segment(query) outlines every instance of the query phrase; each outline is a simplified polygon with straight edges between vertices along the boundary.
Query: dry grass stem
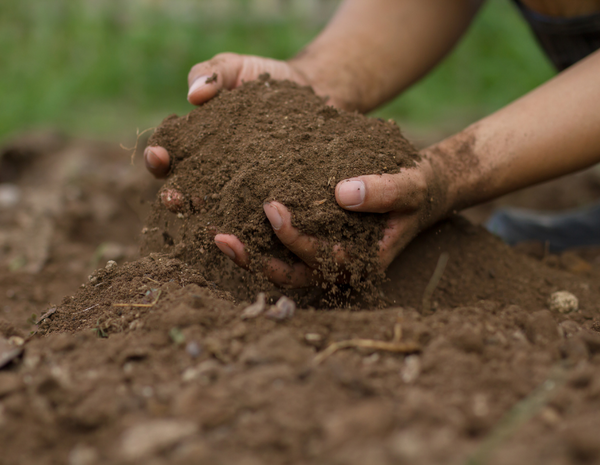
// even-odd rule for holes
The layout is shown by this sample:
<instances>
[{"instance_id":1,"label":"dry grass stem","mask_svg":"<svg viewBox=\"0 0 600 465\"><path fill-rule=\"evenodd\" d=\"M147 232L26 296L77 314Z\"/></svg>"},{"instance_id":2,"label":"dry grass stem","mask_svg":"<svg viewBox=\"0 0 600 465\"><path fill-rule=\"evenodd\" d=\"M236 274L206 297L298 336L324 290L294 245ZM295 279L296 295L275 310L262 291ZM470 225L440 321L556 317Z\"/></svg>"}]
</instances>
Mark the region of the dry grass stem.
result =
<instances>
[{"instance_id":1,"label":"dry grass stem","mask_svg":"<svg viewBox=\"0 0 600 465\"><path fill-rule=\"evenodd\" d=\"M140 307L147 308L152 307L156 305L160 297L161 293L159 290L156 299L151 303L146 304L134 303L113 303L112 306L117 307Z\"/></svg>"},{"instance_id":2,"label":"dry grass stem","mask_svg":"<svg viewBox=\"0 0 600 465\"><path fill-rule=\"evenodd\" d=\"M139 139L142 135L151 130L157 129L154 127L146 129L140 133L138 127L136 130L136 141L134 146L130 148L125 147L123 144L119 144L121 148L128 151L132 151L131 156L131 165L134 165L134 160L138 145Z\"/></svg>"},{"instance_id":3,"label":"dry grass stem","mask_svg":"<svg viewBox=\"0 0 600 465\"><path fill-rule=\"evenodd\" d=\"M398 341L391 341L393 342L364 339L352 339L333 343L320 353L316 355L313 361L314 365L318 365L331 355L340 350L348 348L366 348L397 353L404 353L406 354L418 352L420 351L420 347L417 343L407 342L403 343Z\"/></svg>"},{"instance_id":4,"label":"dry grass stem","mask_svg":"<svg viewBox=\"0 0 600 465\"><path fill-rule=\"evenodd\" d=\"M425 289L422 302L422 313L426 314L431 311L431 300L432 296L440 281L443 274L449 258L449 254L447 252L443 252L440 256L433 274Z\"/></svg>"}]
</instances>

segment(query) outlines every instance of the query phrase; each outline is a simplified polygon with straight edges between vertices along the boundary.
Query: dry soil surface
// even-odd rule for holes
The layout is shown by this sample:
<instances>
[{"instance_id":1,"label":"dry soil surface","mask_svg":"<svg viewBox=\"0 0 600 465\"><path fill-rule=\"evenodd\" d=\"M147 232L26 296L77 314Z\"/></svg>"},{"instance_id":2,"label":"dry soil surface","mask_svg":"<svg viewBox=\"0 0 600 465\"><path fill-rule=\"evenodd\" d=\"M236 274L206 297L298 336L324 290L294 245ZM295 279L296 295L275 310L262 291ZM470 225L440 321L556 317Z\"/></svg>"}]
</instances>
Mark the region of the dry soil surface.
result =
<instances>
[{"instance_id":1,"label":"dry soil surface","mask_svg":"<svg viewBox=\"0 0 600 465\"><path fill-rule=\"evenodd\" d=\"M4 145L0 157L0 464L264 464L536 464L553 465L600 463L600 264L597 251L570 251L556 257L530 247L524 252L512 249L462 218L454 218L422 234L392 266L380 296L383 307L340 309L301 306L292 314L269 309L253 318L244 318L244 311L258 296L242 301L232 283L219 280L167 250L138 257L136 241L160 185L149 179L139 164L131 168L127 154L109 145L67 139L51 134L31 134ZM578 309L565 314L547 305L551 293L564 290L578 297ZM447 266L426 309L422 297L443 252L450 254ZM267 291L267 308L282 296L278 290Z\"/></svg>"}]
</instances>

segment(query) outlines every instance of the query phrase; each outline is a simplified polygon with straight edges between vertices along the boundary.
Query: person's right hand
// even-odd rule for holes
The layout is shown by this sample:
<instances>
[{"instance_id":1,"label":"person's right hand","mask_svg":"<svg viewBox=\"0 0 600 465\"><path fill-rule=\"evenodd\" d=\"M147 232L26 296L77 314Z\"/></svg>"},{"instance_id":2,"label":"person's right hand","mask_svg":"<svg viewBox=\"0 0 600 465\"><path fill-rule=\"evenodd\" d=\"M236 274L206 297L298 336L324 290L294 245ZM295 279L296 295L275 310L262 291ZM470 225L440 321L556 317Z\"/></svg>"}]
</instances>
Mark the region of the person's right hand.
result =
<instances>
[{"instance_id":1,"label":"person's right hand","mask_svg":"<svg viewBox=\"0 0 600 465\"><path fill-rule=\"evenodd\" d=\"M221 88L230 90L239 86L245 81L256 80L262 73L269 73L273 79L282 80L290 80L302 85L309 85L308 79L292 63L255 56L241 55L230 53L221 53L208 61L197 64L192 68L188 76L188 83L189 89L187 98L189 102L195 105L200 105L214 97ZM147 169L157 178L165 178L170 168L170 156L163 147L155 146L145 148L144 158Z\"/></svg>"}]
</instances>

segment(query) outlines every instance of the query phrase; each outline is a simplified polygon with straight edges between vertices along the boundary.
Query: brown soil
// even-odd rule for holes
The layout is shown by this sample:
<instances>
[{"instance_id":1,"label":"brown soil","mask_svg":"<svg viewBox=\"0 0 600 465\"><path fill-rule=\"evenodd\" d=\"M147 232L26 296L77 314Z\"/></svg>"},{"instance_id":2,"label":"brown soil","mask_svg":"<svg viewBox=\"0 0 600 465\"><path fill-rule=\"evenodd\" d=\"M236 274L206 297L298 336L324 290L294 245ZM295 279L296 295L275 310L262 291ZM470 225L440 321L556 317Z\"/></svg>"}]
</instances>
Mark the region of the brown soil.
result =
<instances>
[{"instance_id":1,"label":"brown soil","mask_svg":"<svg viewBox=\"0 0 600 465\"><path fill-rule=\"evenodd\" d=\"M0 357L15 357L0 367L0 464L260 464L428 464L469 463L558 465L600 463L600 264L598 251L568 252L556 257L529 249L527 255L506 246L481 229L457 217L419 236L391 267L381 296L387 308L334 309L298 308L292 318L279 321L262 316L244 321L240 316L247 304L224 291L224 287L195 265L186 262L176 249L137 258L131 249L150 206L139 199L153 199L159 189L138 166L130 168L127 155L107 145L31 135L0 151L0 173L11 173L0 181ZM333 343L354 339L385 341L387 348L410 347L409 354L363 347L341 349L317 364L314 359ZM442 251L450 253L449 263L433 295L432 312L422 313L421 299ZM568 290L579 298L580 310L565 314L546 309L547 298L555 290ZM273 302L280 296L272 290L267 297Z\"/></svg>"},{"instance_id":2,"label":"brown soil","mask_svg":"<svg viewBox=\"0 0 600 465\"><path fill-rule=\"evenodd\" d=\"M179 256L189 263L200 262L204 268L213 269L222 256L212 240L215 231L237 235L260 268L260 256L272 255L292 261L294 257L277 239L263 212L263 203L275 199L287 206L293 214L293 224L303 232L323 241L320 269L327 282L336 283L340 272L330 257L332 244L340 243L352 256L346 271L352 288L372 288L383 276L378 267L378 242L383 236L385 221L381 215L348 212L338 206L333 192L339 180L363 174L396 173L415 164L417 153L401 134L397 124L331 108L308 87L301 87L294 83L274 81L264 74L259 80L247 83L232 91L224 91L212 100L182 117L170 116L158 127L148 143L165 147L173 159L170 177L163 191L163 199L174 189L167 202L170 211L158 202L149 226L154 232L147 239L179 248ZM178 237L174 239L168 231L180 223Z\"/></svg>"}]
</instances>

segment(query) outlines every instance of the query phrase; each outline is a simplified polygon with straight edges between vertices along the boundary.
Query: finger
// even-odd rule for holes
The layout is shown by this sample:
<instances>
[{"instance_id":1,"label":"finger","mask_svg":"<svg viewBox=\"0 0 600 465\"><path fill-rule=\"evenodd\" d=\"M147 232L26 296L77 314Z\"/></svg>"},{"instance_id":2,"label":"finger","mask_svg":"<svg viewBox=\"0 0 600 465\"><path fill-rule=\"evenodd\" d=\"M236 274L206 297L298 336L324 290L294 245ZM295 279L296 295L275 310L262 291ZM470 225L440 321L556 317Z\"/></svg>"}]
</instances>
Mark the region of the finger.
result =
<instances>
[{"instance_id":1,"label":"finger","mask_svg":"<svg viewBox=\"0 0 600 465\"><path fill-rule=\"evenodd\" d=\"M271 258L266 260L262 268L264 273L268 280L281 287L299 288L311 285L315 280L312 270L303 263L297 263L293 265L289 265L278 259ZM249 269L251 262L250 256L245 250L243 245L236 236L225 234L216 234L215 239L216 246L237 265L245 269Z\"/></svg>"},{"instance_id":2,"label":"finger","mask_svg":"<svg viewBox=\"0 0 600 465\"><path fill-rule=\"evenodd\" d=\"M236 236L228 234L217 234L214 238L215 243L219 249L233 261L237 265L245 269L249 268L251 262L250 257L243 244Z\"/></svg>"},{"instance_id":3,"label":"finger","mask_svg":"<svg viewBox=\"0 0 600 465\"><path fill-rule=\"evenodd\" d=\"M197 64L192 68L188 76L188 83L189 87L188 96L188 101L195 105L200 105L215 96L221 88L230 89L236 87L243 64L243 60L242 56L232 53L223 53L216 56L211 60Z\"/></svg>"},{"instance_id":4,"label":"finger","mask_svg":"<svg viewBox=\"0 0 600 465\"><path fill-rule=\"evenodd\" d=\"M418 222L417 215L405 215L396 213L392 213L389 218L386 229L384 230L383 237L379 242L380 249L378 253L382 269L386 269L396 257L418 233Z\"/></svg>"},{"instance_id":5,"label":"finger","mask_svg":"<svg viewBox=\"0 0 600 465\"><path fill-rule=\"evenodd\" d=\"M311 286L317 282L314 271L304 263L300 262L290 265L278 259L270 258L263 267L263 271L268 280L280 287L293 288L301 288Z\"/></svg>"},{"instance_id":6,"label":"finger","mask_svg":"<svg viewBox=\"0 0 600 465\"><path fill-rule=\"evenodd\" d=\"M427 187L422 174L419 169L407 169L397 174L389 174L361 176L344 180L337 184L335 192L337 202L343 208L348 210L364 212L385 213L393 211L401 211L406 212L417 209L425 199Z\"/></svg>"},{"instance_id":7,"label":"finger","mask_svg":"<svg viewBox=\"0 0 600 465\"><path fill-rule=\"evenodd\" d=\"M165 178L170 169L170 156L165 148L158 146L154 146L150 147L147 147L144 152L144 159L146 167L156 178Z\"/></svg>"},{"instance_id":8,"label":"finger","mask_svg":"<svg viewBox=\"0 0 600 465\"><path fill-rule=\"evenodd\" d=\"M263 204L263 209L272 226L275 233L281 242L293 253L311 268L319 268L318 254L322 246L316 238L303 234L296 228L292 226L291 217L291 213L285 206L278 202L274 201Z\"/></svg>"}]
</instances>

